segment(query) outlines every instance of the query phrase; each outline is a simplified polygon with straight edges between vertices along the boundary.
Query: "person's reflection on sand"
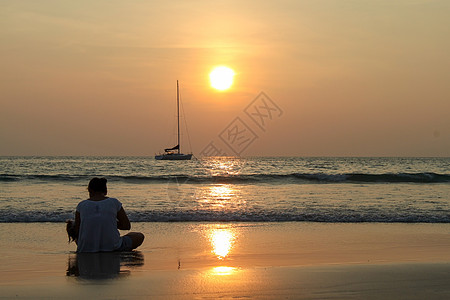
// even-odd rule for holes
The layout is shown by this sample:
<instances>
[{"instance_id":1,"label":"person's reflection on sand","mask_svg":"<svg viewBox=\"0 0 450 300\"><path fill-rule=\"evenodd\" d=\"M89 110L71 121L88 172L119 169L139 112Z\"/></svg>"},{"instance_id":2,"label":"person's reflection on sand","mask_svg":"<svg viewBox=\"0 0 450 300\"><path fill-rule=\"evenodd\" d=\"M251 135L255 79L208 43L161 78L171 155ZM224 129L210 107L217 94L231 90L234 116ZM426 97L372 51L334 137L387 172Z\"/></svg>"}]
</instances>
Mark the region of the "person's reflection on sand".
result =
<instances>
[{"instance_id":1,"label":"person's reflection on sand","mask_svg":"<svg viewBox=\"0 0 450 300\"><path fill-rule=\"evenodd\" d=\"M141 252L137 251L132 251L130 252L111 252L89 253L77 253L73 256L69 256L68 262L68 266L66 274L68 276L73 276L82 279L112 279L130 275L130 269L144 265L144 258Z\"/></svg>"}]
</instances>

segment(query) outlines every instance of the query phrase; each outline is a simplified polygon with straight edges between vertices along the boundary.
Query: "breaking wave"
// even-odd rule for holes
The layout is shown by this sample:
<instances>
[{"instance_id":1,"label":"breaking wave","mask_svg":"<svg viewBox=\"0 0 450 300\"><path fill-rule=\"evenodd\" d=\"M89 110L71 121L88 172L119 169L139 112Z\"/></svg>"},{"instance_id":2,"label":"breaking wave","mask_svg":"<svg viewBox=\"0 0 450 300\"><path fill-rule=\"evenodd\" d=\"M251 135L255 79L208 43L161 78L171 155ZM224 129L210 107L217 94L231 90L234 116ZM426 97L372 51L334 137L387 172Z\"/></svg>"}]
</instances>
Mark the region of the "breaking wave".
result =
<instances>
[{"instance_id":1,"label":"breaking wave","mask_svg":"<svg viewBox=\"0 0 450 300\"><path fill-rule=\"evenodd\" d=\"M132 183L158 183L170 181L176 181L179 183L446 183L450 182L450 174L440 174L429 172L425 173L396 173L374 174L355 173L339 174L313 173L270 174L255 174L221 175L214 176L204 175L187 175L183 174L152 176L129 176L103 175L111 181L116 181ZM26 175L0 174L0 182L17 181L35 181L51 182L53 181L64 182L82 181L86 182L93 176L89 175Z\"/></svg>"},{"instance_id":2,"label":"breaking wave","mask_svg":"<svg viewBox=\"0 0 450 300\"><path fill-rule=\"evenodd\" d=\"M383 223L450 223L450 215L448 211L443 210L439 212L423 211L418 211L412 212L407 210L401 211L383 211L363 210L359 211L340 209L319 209L315 211L301 212L266 210L240 211L185 210L159 211L155 210L151 211L129 211L128 214L132 222L313 222L346 223L376 222ZM0 210L0 223L20 223L43 222L64 222L68 219L73 219L73 212L67 211L14 211Z\"/></svg>"}]
</instances>

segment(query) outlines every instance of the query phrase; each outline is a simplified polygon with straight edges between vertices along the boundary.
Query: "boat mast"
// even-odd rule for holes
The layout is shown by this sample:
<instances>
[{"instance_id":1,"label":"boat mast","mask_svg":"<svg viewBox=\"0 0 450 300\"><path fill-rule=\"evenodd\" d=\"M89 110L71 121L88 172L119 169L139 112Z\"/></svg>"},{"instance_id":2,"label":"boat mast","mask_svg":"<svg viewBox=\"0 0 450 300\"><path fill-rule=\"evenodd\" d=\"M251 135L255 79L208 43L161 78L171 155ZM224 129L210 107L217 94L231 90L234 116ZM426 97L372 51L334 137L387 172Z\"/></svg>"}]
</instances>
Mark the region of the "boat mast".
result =
<instances>
[{"instance_id":1,"label":"boat mast","mask_svg":"<svg viewBox=\"0 0 450 300\"><path fill-rule=\"evenodd\" d=\"M180 132L179 109L179 88L178 79L177 82L177 132L178 150L178 154L180 154L181 153L180 148Z\"/></svg>"}]
</instances>

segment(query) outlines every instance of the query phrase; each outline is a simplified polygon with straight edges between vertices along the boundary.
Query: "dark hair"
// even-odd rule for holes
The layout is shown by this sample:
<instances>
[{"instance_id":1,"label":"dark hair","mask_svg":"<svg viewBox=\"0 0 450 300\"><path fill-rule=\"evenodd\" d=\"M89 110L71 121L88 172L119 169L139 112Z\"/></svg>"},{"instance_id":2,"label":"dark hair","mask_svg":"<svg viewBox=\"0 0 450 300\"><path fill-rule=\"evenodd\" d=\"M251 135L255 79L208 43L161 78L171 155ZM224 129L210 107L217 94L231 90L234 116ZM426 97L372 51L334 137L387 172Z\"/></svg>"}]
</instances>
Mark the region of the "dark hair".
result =
<instances>
[{"instance_id":1,"label":"dark hair","mask_svg":"<svg viewBox=\"0 0 450 300\"><path fill-rule=\"evenodd\" d=\"M107 179L105 178L98 178L96 177L91 179L88 186L88 190L91 192L102 192L106 194L107 192Z\"/></svg>"},{"instance_id":2,"label":"dark hair","mask_svg":"<svg viewBox=\"0 0 450 300\"><path fill-rule=\"evenodd\" d=\"M69 243L73 241L76 243L77 243L78 237L78 233L75 227L75 222L72 220L67 220L66 223L66 231L68 235Z\"/></svg>"}]
</instances>

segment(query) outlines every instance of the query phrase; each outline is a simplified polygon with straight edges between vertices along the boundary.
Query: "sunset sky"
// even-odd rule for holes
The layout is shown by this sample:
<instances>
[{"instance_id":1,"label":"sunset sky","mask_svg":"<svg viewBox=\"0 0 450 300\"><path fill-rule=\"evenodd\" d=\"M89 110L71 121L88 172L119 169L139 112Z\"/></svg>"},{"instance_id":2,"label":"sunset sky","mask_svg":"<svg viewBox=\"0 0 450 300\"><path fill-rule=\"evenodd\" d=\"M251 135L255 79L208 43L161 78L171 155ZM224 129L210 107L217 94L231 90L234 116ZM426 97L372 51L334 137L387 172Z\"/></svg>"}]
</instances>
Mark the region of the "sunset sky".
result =
<instances>
[{"instance_id":1,"label":"sunset sky","mask_svg":"<svg viewBox=\"0 0 450 300\"><path fill-rule=\"evenodd\" d=\"M176 79L180 82L181 96L192 150L196 155L212 141L230 155L232 153L218 136L238 117L258 136L240 155L289 156L450 156L450 1L344 1L338 0L282 1L64 1L6 0L0 2L0 155L138 155L151 156L175 144L175 121ZM281 111L260 128L245 113L245 109L263 91ZM212 89L208 76L215 66L226 66L235 71L234 82L230 89L223 91ZM183 148L189 150L187 134L183 133Z\"/></svg>"}]
</instances>

